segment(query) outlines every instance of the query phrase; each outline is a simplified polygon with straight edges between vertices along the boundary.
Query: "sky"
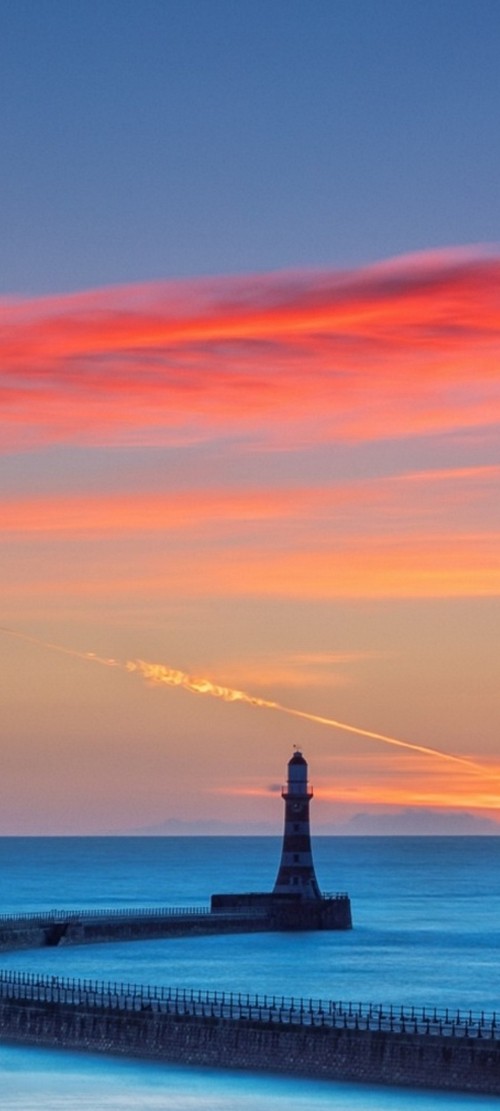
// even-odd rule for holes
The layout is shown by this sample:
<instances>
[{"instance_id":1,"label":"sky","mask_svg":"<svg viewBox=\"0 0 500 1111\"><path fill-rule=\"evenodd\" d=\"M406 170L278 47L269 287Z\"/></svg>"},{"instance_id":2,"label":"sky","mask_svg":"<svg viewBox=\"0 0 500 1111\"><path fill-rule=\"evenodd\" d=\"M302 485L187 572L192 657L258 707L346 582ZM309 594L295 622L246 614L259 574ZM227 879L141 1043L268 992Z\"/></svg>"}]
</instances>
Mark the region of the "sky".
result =
<instances>
[{"instance_id":1,"label":"sky","mask_svg":"<svg viewBox=\"0 0 500 1111\"><path fill-rule=\"evenodd\" d=\"M305 752L315 793L313 823L323 831L497 831L500 826L498 631L500 624L500 266L498 185L500 173L500 7L492 0L154 0L6 0L0 10L0 138L3 160L0 213L0 577L1 758L0 835L96 834L165 829L170 832L280 832L282 818L281 785L294 744Z\"/></svg>"}]
</instances>

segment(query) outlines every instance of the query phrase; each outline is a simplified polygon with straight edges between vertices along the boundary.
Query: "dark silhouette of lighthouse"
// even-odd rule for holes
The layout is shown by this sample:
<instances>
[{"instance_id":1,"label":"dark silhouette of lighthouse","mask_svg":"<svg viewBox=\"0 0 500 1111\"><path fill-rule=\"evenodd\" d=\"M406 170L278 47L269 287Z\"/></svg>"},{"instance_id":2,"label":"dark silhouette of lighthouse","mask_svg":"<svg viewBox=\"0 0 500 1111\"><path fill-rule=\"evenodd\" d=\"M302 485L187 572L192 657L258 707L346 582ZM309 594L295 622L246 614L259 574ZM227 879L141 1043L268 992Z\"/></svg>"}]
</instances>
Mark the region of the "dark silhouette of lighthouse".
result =
<instances>
[{"instance_id":1,"label":"dark silhouette of lighthouse","mask_svg":"<svg viewBox=\"0 0 500 1111\"><path fill-rule=\"evenodd\" d=\"M282 796L285 801L285 818L283 842L280 864L273 894L278 895L294 895L306 899L321 899L321 894L315 873L312 855L310 832L309 804L314 794L308 783L308 765L301 752L296 750L288 763L288 775L287 784L282 791Z\"/></svg>"}]
</instances>

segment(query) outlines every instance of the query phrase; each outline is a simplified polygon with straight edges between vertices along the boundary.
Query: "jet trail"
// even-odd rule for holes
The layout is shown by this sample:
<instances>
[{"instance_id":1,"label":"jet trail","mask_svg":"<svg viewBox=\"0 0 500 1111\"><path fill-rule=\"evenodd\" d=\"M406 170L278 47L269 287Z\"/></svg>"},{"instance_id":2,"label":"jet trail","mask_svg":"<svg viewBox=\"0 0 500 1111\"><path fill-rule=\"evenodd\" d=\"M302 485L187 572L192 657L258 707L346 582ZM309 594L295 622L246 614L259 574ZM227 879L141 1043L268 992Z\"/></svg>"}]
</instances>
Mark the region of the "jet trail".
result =
<instances>
[{"instance_id":1,"label":"jet trail","mask_svg":"<svg viewBox=\"0 0 500 1111\"><path fill-rule=\"evenodd\" d=\"M285 706L275 701L267 700L240 690L213 683L208 678L197 678L177 669L160 664L139 660L125 662L99 656L92 652L82 652L1 626L0 631L54 651L80 659L138 674L149 684L177 687L201 695L206 694L226 702L241 702L255 707L273 710L295 717L379 742L464 766L476 772L485 773L485 767L468 758L455 755L433 747L421 745L333 719Z\"/></svg>"}]
</instances>

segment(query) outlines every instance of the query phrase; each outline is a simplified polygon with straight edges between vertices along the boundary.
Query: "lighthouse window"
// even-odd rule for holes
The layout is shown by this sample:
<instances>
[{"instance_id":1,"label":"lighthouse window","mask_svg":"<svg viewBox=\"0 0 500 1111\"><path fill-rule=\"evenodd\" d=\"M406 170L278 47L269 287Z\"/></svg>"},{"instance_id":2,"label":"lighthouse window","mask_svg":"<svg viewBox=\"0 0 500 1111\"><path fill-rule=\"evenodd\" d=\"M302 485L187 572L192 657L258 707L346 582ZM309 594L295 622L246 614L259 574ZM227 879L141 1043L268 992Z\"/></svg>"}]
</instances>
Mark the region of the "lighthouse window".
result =
<instances>
[{"instance_id":1,"label":"lighthouse window","mask_svg":"<svg viewBox=\"0 0 500 1111\"><path fill-rule=\"evenodd\" d=\"M299 823L294 823L294 832L298 832L300 827Z\"/></svg>"},{"instance_id":2,"label":"lighthouse window","mask_svg":"<svg viewBox=\"0 0 500 1111\"><path fill-rule=\"evenodd\" d=\"M300 854L296 853L294 855L294 861L295 863L299 862L299 855Z\"/></svg>"}]
</instances>

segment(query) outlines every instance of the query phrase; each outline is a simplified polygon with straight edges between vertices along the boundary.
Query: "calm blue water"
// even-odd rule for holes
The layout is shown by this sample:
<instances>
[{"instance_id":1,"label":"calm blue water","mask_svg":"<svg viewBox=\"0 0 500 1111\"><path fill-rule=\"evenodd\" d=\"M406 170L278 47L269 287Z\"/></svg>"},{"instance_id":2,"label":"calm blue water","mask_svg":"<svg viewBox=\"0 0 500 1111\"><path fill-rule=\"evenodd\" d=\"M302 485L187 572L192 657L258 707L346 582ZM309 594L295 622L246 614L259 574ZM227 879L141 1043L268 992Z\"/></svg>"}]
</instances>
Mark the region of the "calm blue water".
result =
<instances>
[{"instance_id":1,"label":"calm blue water","mask_svg":"<svg viewBox=\"0 0 500 1111\"><path fill-rule=\"evenodd\" d=\"M357 1001L447 1005L500 1010L500 840L491 838L315 838L314 846L317 874L324 891L349 890L356 928L348 933L265 934L182 939L1 954L1 966L50 973L173 985L290 994ZM0 1047L0 1087L3 1109L57 1111L63 1108L162 1111L223 1111L236 1108L246 1111L321 1111L425 1111L480 1107L484 1111L499 1107L496 1099L427 1093L188 1069L59 1052ZM278 838L92 838L88 839L0 839L2 910L206 904L213 891L268 890L274 882L280 847Z\"/></svg>"}]
</instances>

